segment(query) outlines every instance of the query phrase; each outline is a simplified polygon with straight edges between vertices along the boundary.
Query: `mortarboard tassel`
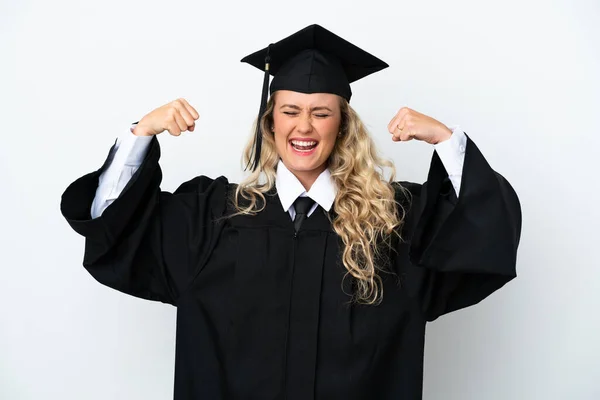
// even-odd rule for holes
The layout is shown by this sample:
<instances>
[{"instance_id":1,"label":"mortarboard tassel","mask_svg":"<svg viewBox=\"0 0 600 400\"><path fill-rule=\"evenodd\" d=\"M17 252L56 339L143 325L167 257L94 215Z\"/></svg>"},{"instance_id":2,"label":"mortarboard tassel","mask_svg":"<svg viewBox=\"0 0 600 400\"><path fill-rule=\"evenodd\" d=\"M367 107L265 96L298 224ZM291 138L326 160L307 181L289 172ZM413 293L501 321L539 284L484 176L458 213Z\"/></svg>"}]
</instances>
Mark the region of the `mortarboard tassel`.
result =
<instances>
[{"instance_id":1,"label":"mortarboard tassel","mask_svg":"<svg viewBox=\"0 0 600 400\"><path fill-rule=\"evenodd\" d=\"M256 128L254 144L254 155L253 160L249 160L249 163L252 163L252 171L256 170L260 164L260 158L262 146L262 137L260 120L266 109L267 102L268 98L268 94L270 69L270 54L271 44L267 48L267 52L265 58L265 67L260 107L258 117L258 122Z\"/></svg>"}]
</instances>

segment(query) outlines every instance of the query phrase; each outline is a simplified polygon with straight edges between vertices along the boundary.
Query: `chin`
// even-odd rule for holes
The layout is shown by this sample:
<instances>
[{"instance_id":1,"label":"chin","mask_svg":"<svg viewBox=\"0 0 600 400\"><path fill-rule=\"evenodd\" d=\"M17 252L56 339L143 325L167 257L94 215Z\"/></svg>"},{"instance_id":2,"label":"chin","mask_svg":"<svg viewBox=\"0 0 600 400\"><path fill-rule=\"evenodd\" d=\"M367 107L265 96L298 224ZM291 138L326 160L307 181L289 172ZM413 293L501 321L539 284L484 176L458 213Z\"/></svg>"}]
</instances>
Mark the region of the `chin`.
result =
<instances>
[{"instance_id":1,"label":"chin","mask_svg":"<svg viewBox=\"0 0 600 400\"><path fill-rule=\"evenodd\" d=\"M290 170L301 172L310 172L316 170L321 169L324 163L314 162L316 161L311 162L307 160L298 160L293 158L287 161L289 161Z\"/></svg>"}]
</instances>

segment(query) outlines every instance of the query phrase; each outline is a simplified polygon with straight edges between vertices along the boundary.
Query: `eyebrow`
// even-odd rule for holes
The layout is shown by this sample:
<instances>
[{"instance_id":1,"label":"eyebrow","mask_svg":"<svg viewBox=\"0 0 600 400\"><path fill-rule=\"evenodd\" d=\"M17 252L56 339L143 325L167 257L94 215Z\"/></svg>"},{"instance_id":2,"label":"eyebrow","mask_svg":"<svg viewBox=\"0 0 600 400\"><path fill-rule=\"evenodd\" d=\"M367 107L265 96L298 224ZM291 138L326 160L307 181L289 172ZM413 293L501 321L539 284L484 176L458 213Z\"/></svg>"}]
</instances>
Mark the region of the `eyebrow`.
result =
<instances>
[{"instance_id":1,"label":"eyebrow","mask_svg":"<svg viewBox=\"0 0 600 400\"><path fill-rule=\"evenodd\" d=\"M285 104L281 106L280 109L286 108L291 108L297 110L303 110L299 106L291 104ZM325 106L320 106L312 108L311 107L311 111L323 110L327 110L327 111L331 112L333 111L329 108Z\"/></svg>"}]
</instances>

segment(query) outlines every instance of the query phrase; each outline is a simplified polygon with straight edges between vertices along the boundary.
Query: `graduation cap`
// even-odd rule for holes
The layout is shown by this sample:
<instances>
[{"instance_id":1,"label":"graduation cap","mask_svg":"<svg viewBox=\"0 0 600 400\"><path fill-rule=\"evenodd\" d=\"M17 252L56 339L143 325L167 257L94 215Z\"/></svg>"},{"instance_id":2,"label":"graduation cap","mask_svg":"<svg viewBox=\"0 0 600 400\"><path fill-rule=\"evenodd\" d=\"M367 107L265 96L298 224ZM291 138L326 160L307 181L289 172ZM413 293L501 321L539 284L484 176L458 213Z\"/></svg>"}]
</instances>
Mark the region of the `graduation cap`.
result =
<instances>
[{"instance_id":1,"label":"graduation cap","mask_svg":"<svg viewBox=\"0 0 600 400\"><path fill-rule=\"evenodd\" d=\"M269 85L269 76L274 75L273 81L270 86L270 94L278 90L288 90L305 93L327 93L336 94L349 101L352 94L350 87L350 83L388 67L386 63L326 29L316 24L307 27L278 42L245 57L241 60L259 69L264 71L264 77L259 115L259 122L266 109ZM252 165L252 172L258 168L261 150L262 140L259 123L258 122L254 142L254 159L250 161Z\"/></svg>"}]
</instances>

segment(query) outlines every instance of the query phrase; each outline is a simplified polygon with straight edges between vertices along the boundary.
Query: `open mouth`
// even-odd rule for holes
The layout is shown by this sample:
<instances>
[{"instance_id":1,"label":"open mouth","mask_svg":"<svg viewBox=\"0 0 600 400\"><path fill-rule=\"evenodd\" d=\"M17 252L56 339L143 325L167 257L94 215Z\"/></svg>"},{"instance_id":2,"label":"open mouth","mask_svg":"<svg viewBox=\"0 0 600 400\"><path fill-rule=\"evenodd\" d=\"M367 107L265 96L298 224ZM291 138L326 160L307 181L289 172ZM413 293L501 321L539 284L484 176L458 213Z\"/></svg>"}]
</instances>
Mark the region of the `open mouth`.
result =
<instances>
[{"instance_id":1,"label":"open mouth","mask_svg":"<svg viewBox=\"0 0 600 400\"><path fill-rule=\"evenodd\" d=\"M319 142L312 140L290 140L290 144L292 148L298 152L303 153L309 153L313 151L317 146Z\"/></svg>"}]
</instances>

